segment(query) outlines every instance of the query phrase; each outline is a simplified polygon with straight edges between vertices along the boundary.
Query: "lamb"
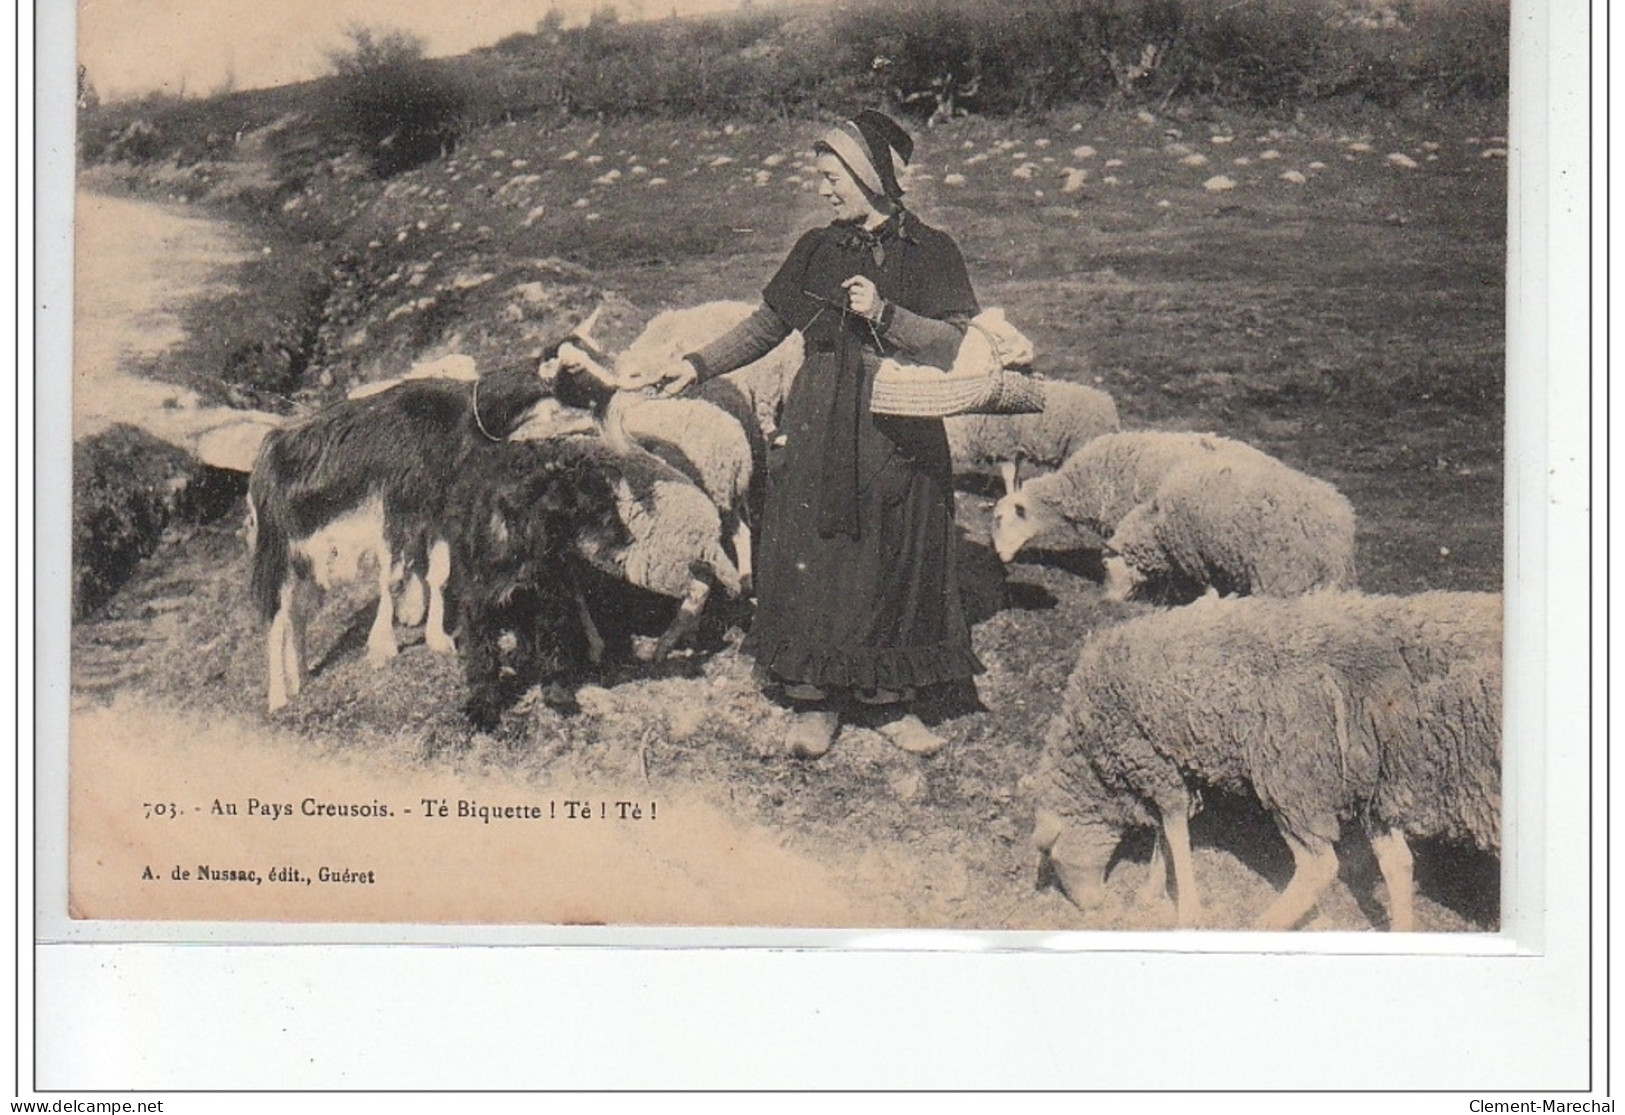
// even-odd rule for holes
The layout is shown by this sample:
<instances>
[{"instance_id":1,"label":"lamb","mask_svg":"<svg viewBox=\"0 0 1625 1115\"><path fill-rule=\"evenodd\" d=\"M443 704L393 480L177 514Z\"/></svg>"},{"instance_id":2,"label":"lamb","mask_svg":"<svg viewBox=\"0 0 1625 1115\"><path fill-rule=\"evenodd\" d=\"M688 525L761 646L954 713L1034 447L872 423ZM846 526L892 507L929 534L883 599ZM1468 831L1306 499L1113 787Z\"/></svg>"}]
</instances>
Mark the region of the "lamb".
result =
<instances>
[{"instance_id":1,"label":"lamb","mask_svg":"<svg viewBox=\"0 0 1625 1115\"><path fill-rule=\"evenodd\" d=\"M1055 473L1036 478L995 505L992 536L996 552L1007 563L1033 538L1107 550L1107 593L1114 598L1154 594L1175 600L1194 598L1210 587L1224 593L1287 596L1327 587L1354 586L1355 515L1349 502L1329 484L1298 472L1249 445L1209 434L1139 431L1104 435L1087 444Z\"/></svg>"},{"instance_id":2,"label":"lamb","mask_svg":"<svg viewBox=\"0 0 1625 1115\"><path fill-rule=\"evenodd\" d=\"M1127 828L1159 825L1176 886L1178 921L1191 926L1201 917L1187 825L1201 785L1257 795L1295 857L1294 878L1259 920L1260 928L1289 929L1305 918L1338 871L1334 845L1346 820L1365 825L1389 892L1391 929L1414 927L1409 836L1467 841L1490 853L1500 846L1500 598L1489 594L1433 593L1402 599L1327 591L1290 599L1216 598L1135 620L1098 635L1084 647L1046 741L1039 773L1035 844L1072 900L1086 906L1098 899L1109 859ZM1148 884L1160 884L1163 864L1159 847Z\"/></svg>"},{"instance_id":3,"label":"lamb","mask_svg":"<svg viewBox=\"0 0 1625 1115\"><path fill-rule=\"evenodd\" d=\"M1023 462L1054 469L1095 438L1120 429L1116 405L1108 393L1092 387L1058 380L1041 380L1045 404L1042 413L1015 415L969 415L944 418L955 474L977 474L996 467L1003 480L1006 495L1012 494L1020 487L1020 470Z\"/></svg>"},{"instance_id":4,"label":"lamb","mask_svg":"<svg viewBox=\"0 0 1625 1115\"><path fill-rule=\"evenodd\" d=\"M594 467L618 470L617 509L632 541L624 547L587 555L597 567L631 584L681 601L672 625L656 640L638 644L638 657L648 662L665 658L696 625L714 584L719 584L730 597L742 592L741 574L720 545L720 518L713 502L677 470L636 447L619 449L594 438L569 439Z\"/></svg>"},{"instance_id":5,"label":"lamb","mask_svg":"<svg viewBox=\"0 0 1625 1115\"><path fill-rule=\"evenodd\" d=\"M366 555L376 558L380 604L368 638L368 659L379 666L397 653L391 585L420 568L429 586L425 642L434 652L451 653L456 648L446 631L444 589L450 575L450 550L442 529L444 499L470 446L502 439L551 388L561 353L572 351L563 344L537 366L505 368L471 384L442 379L413 380L361 398L342 400L295 426L274 430L264 439L249 478L248 533L252 562L251 595L268 628L268 708L276 712L300 691L304 669L304 628L313 590L356 578ZM416 603L402 611L419 612Z\"/></svg>"}]
</instances>

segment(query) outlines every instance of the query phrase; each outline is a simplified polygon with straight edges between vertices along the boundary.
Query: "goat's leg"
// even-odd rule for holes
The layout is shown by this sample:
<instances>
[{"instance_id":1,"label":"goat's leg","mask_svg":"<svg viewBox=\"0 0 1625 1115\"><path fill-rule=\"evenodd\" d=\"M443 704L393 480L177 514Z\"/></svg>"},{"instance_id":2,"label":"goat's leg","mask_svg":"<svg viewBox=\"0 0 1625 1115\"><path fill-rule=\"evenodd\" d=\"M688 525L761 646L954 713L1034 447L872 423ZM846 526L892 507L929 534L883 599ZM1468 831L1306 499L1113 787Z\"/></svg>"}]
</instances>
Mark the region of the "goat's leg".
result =
<instances>
[{"instance_id":1,"label":"goat's leg","mask_svg":"<svg viewBox=\"0 0 1625 1115\"><path fill-rule=\"evenodd\" d=\"M1167 843L1176 891L1176 908L1178 924L1182 927L1193 927L1199 924L1202 913L1199 895L1195 880L1194 864L1189 833L1189 802L1162 810L1162 831Z\"/></svg>"},{"instance_id":2,"label":"goat's leg","mask_svg":"<svg viewBox=\"0 0 1625 1115\"><path fill-rule=\"evenodd\" d=\"M1265 930L1286 930L1294 928L1312 909L1321 895L1337 875L1338 863L1335 848L1330 842L1318 840L1307 843L1283 831L1283 835L1293 855L1296 869L1287 887L1264 913L1257 923L1257 928Z\"/></svg>"},{"instance_id":3,"label":"goat's leg","mask_svg":"<svg viewBox=\"0 0 1625 1115\"><path fill-rule=\"evenodd\" d=\"M694 578L690 582L672 623L654 644L653 650L646 660L661 661L673 651L681 640L696 627L711 590L710 583L700 578Z\"/></svg>"},{"instance_id":4,"label":"goat's leg","mask_svg":"<svg viewBox=\"0 0 1625 1115\"><path fill-rule=\"evenodd\" d=\"M301 582L297 575L290 574L279 590L278 606L267 635L268 689L268 708L271 713L285 707L299 692L302 684L304 615Z\"/></svg>"},{"instance_id":5,"label":"goat's leg","mask_svg":"<svg viewBox=\"0 0 1625 1115\"><path fill-rule=\"evenodd\" d=\"M307 672L307 631L309 619L321 599L321 595L315 584L300 577L294 584L285 648L285 671L290 696L298 696Z\"/></svg>"},{"instance_id":6,"label":"goat's leg","mask_svg":"<svg viewBox=\"0 0 1625 1115\"><path fill-rule=\"evenodd\" d=\"M378 567L378 585L379 599L375 619L369 634L367 659L375 667L380 667L398 653L393 626L393 599L391 591L390 577L393 556L381 528L374 544Z\"/></svg>"},{"instance_id":7,"label":"goat's leg","mask_svg":"<svg viewBox=\"0 0 1625 1115\"><path fill-rule=\"evenodd\" d=\"M1413 901L1414 892L1413 857L1404 833L1396 828L1371 836L1371 844L1388 891L1389 901L1389 930L1397 932L1409 932L1415 929Z\"/></svg>"},{"instance_id":8,"label":"goat's leg","mask_svg":"<svg viewBox=\"0 0 1625 1115\"><path fill-rule=\"evenodd\" d=\"M425 622L427 603L426 590L423 577L411 569L401 570L402 583L395 616L405 626L416 626Z\"/></svg>"},{"instance_id":9,"label":"goat's leg","mask_svg":"<svg viewBox=\"0 0 1625 1115\"><path fill-rule=\"evenodd\" d=\"M604 656L606 644L593 619L584 596L579 588L573 585L572 590L578 613L588 645L588 656L590 664L596 666L601 664Z\"/></svg>"},{"instance_id":10,"label":"goat's leg","mask_svg":"<svg viewBox=\"0 0 1625 1115\"><path fill-rule=\"evenodd\" d=\"M286 668L288 636L288 629L291 621L290 610L291 599L290 584L285 582L279 594L278 608L271 622L267 635L268 701L268 711L274 713L286 706L290 698Z\"/></svg>"},{"instance_id":11,"label":"goat's leg","mask_svg":"<svg viewBox=\"0 0 1625 1115\"><path fill-rule=\"evenodd\" d=\"M432 652L453 655L456 651L455 643L445 629L445 589L451 575L451 561L449 545L444 539L436 539L430 546L428 556L428 567L425 579L429 593L428 614L425 632L425 643Z\"/></svg>"}]
</instances>

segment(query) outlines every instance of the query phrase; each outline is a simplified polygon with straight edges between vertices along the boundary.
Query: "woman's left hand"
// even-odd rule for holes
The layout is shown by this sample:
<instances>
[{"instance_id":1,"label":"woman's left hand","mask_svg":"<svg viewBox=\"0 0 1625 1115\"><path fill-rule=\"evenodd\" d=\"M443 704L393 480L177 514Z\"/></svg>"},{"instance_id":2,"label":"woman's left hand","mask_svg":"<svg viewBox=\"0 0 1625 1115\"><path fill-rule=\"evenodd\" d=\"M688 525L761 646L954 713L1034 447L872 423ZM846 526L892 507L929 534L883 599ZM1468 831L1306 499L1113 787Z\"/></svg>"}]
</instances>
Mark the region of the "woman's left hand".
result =
<instances>
[{"instance_id":1,"label":"woman's left hand","mask_svg":"<svg viewBox=\"0 0 1625 1115\"><path fill-rule=\"evenodd\" d=\"M852 312L874 321L878 321L884 308L884 301L880 298L875 283L865 276L855 275L841 284L848 294L848 307Z\"/></svg>"}]
</instances>

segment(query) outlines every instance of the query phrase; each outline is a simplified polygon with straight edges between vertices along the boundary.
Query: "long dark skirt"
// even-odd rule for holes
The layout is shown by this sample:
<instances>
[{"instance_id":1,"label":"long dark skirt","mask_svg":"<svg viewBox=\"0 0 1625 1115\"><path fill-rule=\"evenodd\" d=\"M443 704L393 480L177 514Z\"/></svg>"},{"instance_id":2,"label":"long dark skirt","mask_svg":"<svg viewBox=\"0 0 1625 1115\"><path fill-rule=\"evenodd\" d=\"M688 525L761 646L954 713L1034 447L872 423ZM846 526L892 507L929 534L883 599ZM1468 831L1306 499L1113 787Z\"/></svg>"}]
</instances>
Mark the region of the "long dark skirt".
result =
<instances>
[{"instance_id":1,"label":"long dark skirt","mask_svg":"<svg viewBox=\"0 0 1625 1115\"><path fill-rule=\"evenodd\" d=\"M864 416L860 431L859 537L821 535L818 528L822 430L834 381L833 355L814 353L796 377L786 402L782 429L787 441L770 463L765 510L756 548L758 611L747 647L779 681L833 687L902 689L964 680L981 671L961 608L954 566L956 535L948 445L941 421Z\"/></svg>"}]
</instances>

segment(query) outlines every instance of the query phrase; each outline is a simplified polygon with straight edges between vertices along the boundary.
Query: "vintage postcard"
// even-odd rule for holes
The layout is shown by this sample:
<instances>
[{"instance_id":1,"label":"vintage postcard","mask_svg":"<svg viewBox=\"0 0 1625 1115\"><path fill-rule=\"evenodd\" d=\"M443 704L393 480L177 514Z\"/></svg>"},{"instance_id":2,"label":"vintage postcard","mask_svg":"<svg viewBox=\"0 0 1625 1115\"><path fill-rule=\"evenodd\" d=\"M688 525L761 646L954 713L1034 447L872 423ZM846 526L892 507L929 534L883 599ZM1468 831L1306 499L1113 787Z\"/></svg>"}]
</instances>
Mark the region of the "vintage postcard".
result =
<instances>
[{"instance_id":1,"label":"vintage postcard","mask_svg":"<svg viewBox=\"0 0 1625 1115\"><path fill-rule=\"evenodd\" d=\"M482 5L204 2L167 8L80 0L75 208L68 914L82 920L1035 930L1188 928L1496 933L1502 929L1502 698L1510 9L1506 0L1136 3Z\"/></svg>"}]
</instances>

